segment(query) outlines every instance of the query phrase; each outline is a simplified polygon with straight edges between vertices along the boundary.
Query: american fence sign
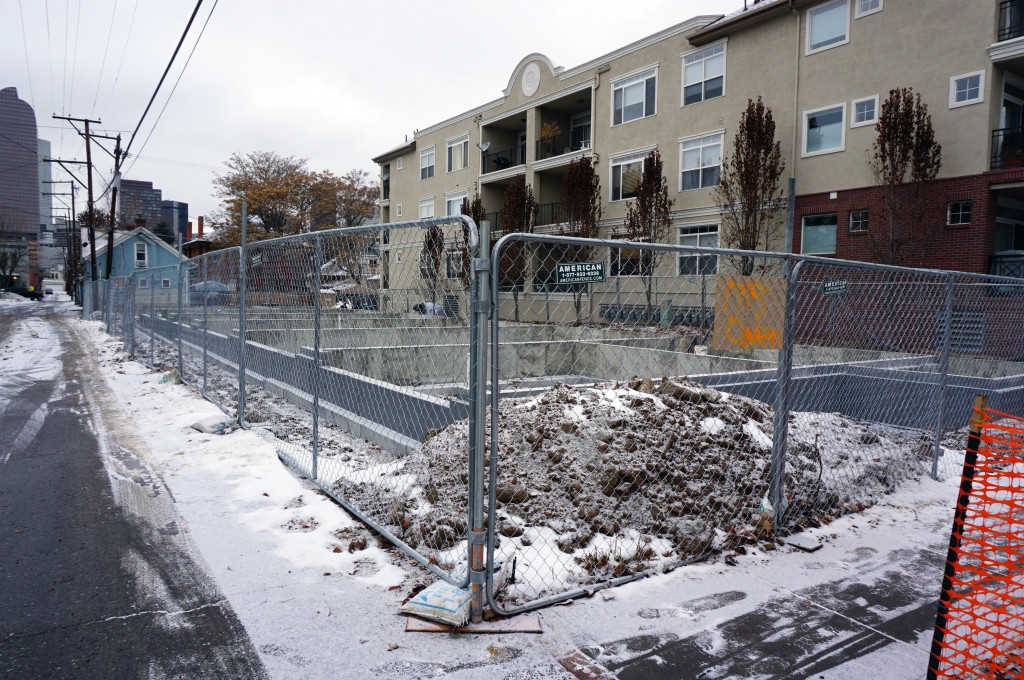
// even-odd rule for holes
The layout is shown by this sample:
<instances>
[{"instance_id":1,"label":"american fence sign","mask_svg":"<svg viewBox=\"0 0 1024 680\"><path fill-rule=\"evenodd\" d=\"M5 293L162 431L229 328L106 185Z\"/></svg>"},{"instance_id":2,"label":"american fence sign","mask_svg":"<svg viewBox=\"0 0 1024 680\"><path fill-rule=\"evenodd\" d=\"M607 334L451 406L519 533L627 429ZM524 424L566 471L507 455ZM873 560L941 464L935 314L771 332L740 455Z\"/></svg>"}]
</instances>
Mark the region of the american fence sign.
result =
<instances>
[{"instance_id":1,"label":"american fence sign","mask_svg":"<svg viewBox=\"0 0 1024 680\"><path fill-rule=\"evenodd\" d=\"M844 279L839 279L835 280L828 280L822 283L822 293L827 296L836 296L845 294L848 287L848 281Z\"/></svg>"},{"instance_id":2,"label":"american fence sign","mask_svg":"<svg viewBox=\"0 0 1024 680\"><path fill-rule=\"evenodd\" d=\"M579 262L577 263L558 263L556 266L556 284L595 283L605 282L604 262Z\"/></svg>"}]
</instances>

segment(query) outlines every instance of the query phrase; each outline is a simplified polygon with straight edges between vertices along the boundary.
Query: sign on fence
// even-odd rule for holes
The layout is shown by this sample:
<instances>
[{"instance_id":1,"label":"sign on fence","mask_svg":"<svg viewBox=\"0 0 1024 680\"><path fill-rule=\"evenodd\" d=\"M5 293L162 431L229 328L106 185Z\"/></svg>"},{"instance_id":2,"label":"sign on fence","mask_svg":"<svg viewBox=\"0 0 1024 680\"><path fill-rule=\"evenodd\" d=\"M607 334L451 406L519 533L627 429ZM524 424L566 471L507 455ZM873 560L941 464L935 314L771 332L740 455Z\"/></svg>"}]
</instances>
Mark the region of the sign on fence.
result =
<instances>
[{"instance_id":1,"label":"sign on fence","mask_svg":"<svg viewBox=\"0 0 1024 680\"><path fill-rule=\"evenodd\" d=\"M718 350L781 349L785 309L786 282L782 279L770 279L719 274L716 278L714 329L712 337L712 348Z\"/></svg>"},{"instance_id":2,"label":"sign on fence","mask_svg":"<svg viewBox=\"0 0 1024 680\"><path fill-rule=\"evenodd\" d=\"M848 286L848 281L844 279L838 279L834 280L826 280L822 285L822 293L826 296L838 296L846 293Z\"/></svg>"},{"instance_id":3,"label":"sign on fence","mask_svg":"<svg viewBox=\"0 0 1024 680\"><path fill-rule=\"evenodd\" d=\"M579 262L577 263L558 263L556 266L556 284L596 283L605 282L604 262Z\"/></svg>"}]
</instances>

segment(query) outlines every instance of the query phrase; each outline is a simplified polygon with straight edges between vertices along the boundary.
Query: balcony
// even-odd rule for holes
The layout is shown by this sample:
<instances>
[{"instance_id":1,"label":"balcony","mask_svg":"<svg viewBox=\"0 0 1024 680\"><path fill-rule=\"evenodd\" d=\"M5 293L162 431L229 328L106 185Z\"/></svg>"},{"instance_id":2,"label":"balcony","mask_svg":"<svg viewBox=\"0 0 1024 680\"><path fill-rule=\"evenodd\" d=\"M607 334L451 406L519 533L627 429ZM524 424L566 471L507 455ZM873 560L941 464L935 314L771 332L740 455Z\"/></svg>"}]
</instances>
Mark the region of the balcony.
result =
<instances>
[{"instance_id":1,"label":"balcony","mask_svg":"<svg viewBox=\"0 0 1024 680\"><path fill-rule=\"evenodd\" d=\"M1024 251L1016 250L1011 250L993 254L990 259L990 272L992 275L1024 279Z\"/></svg>"},{"instance_id":2,"label":"balcony","mask_svg":"<svg viewBox=\"0 0 1024 680\"><path fill-rule=\"evenodd\" d=\"M561 205L560 202L554 202L539 205L537 215L535 222L535 226L542 226L558 224L562 220L559 213Z\"/></svg>"},{"instance_id":3,"label":"balcony","mask_svg":"<svg viewBox=\"0 0 1024 680\"><path fill-rule=\"evenodd\" d=\"M991 152L991 170L1024 167L1024 127L995 129L992 133Z\"/></svg>"},{"instance_id":4,"label":"balcony","mask_svg":"<svg viewBox=\"0 0 1024 680\"><path fill-rule=\"evenodd\" d=\"M583 126L577 126L570 132L562 133L546 139L541 139L536 142L536 157L538 161L571 153L577 151L591 148L591 128L590 124Z\"/></svg>"},{"instance_id":5,"label":"balcony","mask_svg":"<svg viewBox=\"0 0 1024 680\"><path fill-rule=\"evenodd\" d=\"M526 160L526 148L524 143L513 147L482 154L482 174L503 170L513 167L524 165Z\"/></svg>"},{"instance_id":6,"label":"balcony","mask_svg":"<svg viewBox=\"0 0 1024 680\"><path fill-rule=\"evenodd\" d=\"M1003 0L999 6L999 25L997 39L998 43L1024 36L1024 0Z\"/></svg>"}]
</instances>

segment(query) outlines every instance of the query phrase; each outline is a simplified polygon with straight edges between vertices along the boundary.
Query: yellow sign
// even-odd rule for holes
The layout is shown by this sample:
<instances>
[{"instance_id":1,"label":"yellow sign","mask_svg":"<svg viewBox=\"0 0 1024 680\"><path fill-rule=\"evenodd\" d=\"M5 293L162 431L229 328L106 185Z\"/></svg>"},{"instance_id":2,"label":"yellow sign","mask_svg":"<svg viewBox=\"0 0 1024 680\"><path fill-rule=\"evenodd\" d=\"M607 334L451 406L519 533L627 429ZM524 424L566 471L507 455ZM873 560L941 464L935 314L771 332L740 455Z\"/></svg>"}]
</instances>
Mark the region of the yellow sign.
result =
<instances>
[{"instance_id":1,"label":"yellow sign","mask_svg":"<svg viewBox=\"0 0 1024 680\"><path fill-rule=\"evenodd\" d=\"M714 350L781 349L785 307L785 280L719 274L716 279L714 330L711 345Z\"/></svg>"}]
</instances>

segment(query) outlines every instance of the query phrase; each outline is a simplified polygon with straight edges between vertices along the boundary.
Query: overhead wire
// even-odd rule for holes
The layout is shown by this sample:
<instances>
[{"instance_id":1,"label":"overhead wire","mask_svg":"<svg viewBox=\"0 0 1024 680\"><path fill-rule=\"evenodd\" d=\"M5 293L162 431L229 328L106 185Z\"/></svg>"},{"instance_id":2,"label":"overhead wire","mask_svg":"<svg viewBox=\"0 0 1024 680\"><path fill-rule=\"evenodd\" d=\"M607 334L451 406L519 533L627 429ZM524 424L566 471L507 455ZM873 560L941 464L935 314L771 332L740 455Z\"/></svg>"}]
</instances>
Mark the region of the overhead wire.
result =
<instances>
[{"instance_id":1,"label":"overhead wire","mask_svg":"<svg viewBox=\"0 0 1024 680\"><path fill-rule=\"evenodd\" d=\"M70 10L70 0L65 0L65 33L64 60L62 80L62 96L61 101L62 109L62 113L68 111L67 100L67 79L68 71L67 66L69 47Z\"/></svg>"},{"instance_id":2,"label":"overhead wire","mask_svg":"<svg viewBox=\"0 0 1024 680\"><path fill-rule=\"evenodd\" d=\"M53 78L53 58L50 25L48 4L48 0L44 0L44 4L46 24L48 55L49 77L51 93L51 104L56 102Z\"/></svg>"},{"instance_id":3,"label":"overhead wire","mask_svg":"<svg viewBox=\"0 0 1024 680\"><path fill-rule=\"evenodd\" d=\"M117 69L109 92L102 108L105 111L114 93L130 42L139 0L135 0L124 45Z\"/></svg>"},{"instance_id":4,"label":"overhead wire","mask_svg":"<svg viewBox=\"0 0 1024 680\"><path fill-rule=\"evenodd\" d=\"M114 24L117 12L118 0L114 0L113 6L107 38L105 42L105 46L100 68L97 77L97 84L91 111L89 116L95 115L96 106L101 85L103 81L102 77L106 62L113 33Z\"/></svg>"},{"instance_id":5,"label":"overhead wire","mask_svg":"<svg viewBox=\"0 0 1024 680\"><path fill-rule=\"evenodd\" d=\"M76 27L74 47L72 58L72 64L71 85L68 97L68 110L71 110L76 77L78 59L77 57L78 51L81 20L81 0L78 0L76 14Z\"/></svg>"},{"instance_id":6,"label":"overhead wire","mask_svg":"<svg viewBox=\"0 0 1024 680\"><path fill-rule=\"evenodd\" d=\"M177 78L154 123L142 145L138 153L132 160L128 170L134 167L135 161L144 149L160 121L162 116L175 92L177 87L189 64L212 16L220 0L214 0L214 3L195 41L183 67Z\"/></svg>"},{"instance_id":7,"label":"overhead wire","mask_svg":"<svg viewBox=\"0 0 1024 680\"><path fill-rule=\"evenodd\" d=\"M36 105L36 101L34 95L34 90L32 82L31 67L28 55L26 35L24 19L24 14L22 4L22 0L19 0L19 10L22 32L23 44L29 87L30 98L34 109Z\"/></svg>"}]
</instances>

